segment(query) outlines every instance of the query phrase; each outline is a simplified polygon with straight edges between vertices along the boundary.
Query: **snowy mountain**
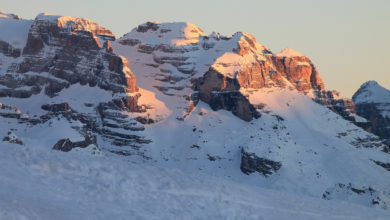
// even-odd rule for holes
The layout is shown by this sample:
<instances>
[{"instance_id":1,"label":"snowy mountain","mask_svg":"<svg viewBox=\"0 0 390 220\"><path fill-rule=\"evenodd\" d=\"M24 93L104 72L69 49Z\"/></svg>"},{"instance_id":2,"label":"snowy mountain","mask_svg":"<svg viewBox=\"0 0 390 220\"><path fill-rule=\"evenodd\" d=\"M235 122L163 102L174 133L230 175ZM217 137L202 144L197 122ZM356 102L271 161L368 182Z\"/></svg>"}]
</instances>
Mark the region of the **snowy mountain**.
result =
<instances>
[{"instance_id":1,"label":"snowy mountain","mask_svg":"<svg viewBox=\"0 0 390 220\"><path fill-rule=\"evenodd\" d=\"M369 81L364 83L354 95L353 98L356 108L356 112L361 116L365 118L370 122L370 126L367 127L367 129L382 138L387 140L387 144L390 145L390 91L380 85L374 81Z\"/></svg>"},{"instance_id":2,"label":"snowy mountain","mask_svg":"<svg viewBox=\"0 0 390 220\"><path fill-rule=\"evenodd\" d=\"M176 23L150 22L140 25L124 36L118 39L107 29L87 19L41 13L33 20L25 20L2 13L0 24L0 136L1 165L8 168L0 171L0 186L0 198L0 218L15 219L50 219L54 217L69 219L83 217L87 219L125 218L130 215L138 219L176 218L183 215L185 219L201 218L226 219L385 219L390 217L390 213L381 209L390 209L390 160L389 147L378 137L355 125L368 121L356 115L354 103L335 92L327 90L311 60L293 49L286 49L279 53L274 53L248 33L238 32L229 37L215 33L207 35L198 27L188 22Z\"/></svg>"}]
</instances>

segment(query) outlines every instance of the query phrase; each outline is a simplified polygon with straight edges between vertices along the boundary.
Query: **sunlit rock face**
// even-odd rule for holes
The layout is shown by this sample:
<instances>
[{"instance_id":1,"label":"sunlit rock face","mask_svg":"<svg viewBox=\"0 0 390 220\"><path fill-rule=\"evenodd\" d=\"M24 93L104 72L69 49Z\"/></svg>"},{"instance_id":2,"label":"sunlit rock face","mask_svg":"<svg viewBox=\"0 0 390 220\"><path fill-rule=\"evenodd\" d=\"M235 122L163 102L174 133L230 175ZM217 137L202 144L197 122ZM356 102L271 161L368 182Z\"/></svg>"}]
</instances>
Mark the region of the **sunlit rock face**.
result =
<instances>
[{"instance_id":1,"label":"sunlit rock face","mask_svg":"<svg viewBox=\"0 0 390 220\"><path fill-rule=\"evenodd\" d=\"M354 118L349 115L354 113L353 101L344 98L334 91L327 91L324 84L311 60L295 50L288 48L278 53L272 53L270 49L258 42L254 36L248 33L238 32L231 36L222 36L216 32L208 36L198 27L188 22L176 23L170 23L148 22L139 26L118 40L117 43L130 49L125 51L118 47L121 53L130 53L133 58L130 63L138 63L150 67L150 71L142 71L135 70L138 78L143 77L152 78L156 80L153 85L142 85L145 87L156 88L167 94L185 97L188 107L184 110L183 115L190 111L190 107L197 103L199 99L209 104L214 110L223 109L231 111L241 119L250 120L260 115L256 108L250 104L240 90L244 89L259 89L269 87L289 87L308 95L316 101L327 106L346 117Z\"/></svg>"},{"instance_id":2,"label":"sunlit rock face","mask_svg":"<svg viewBox=\"0 0 390 220\"><path fill-rule=\"evenodd\" d=\"M201 77L197 80L194 80L195 89L199 92L199 99L209 104L214 110L223 109L231 111L240 118L247 121L260 117L260 113L256 109L249 101L247 97L243 95L240 89L257 89L274 86L278 84L285 85L277 73L271 59L271 54L269 49L259 44L253 36L247 33L242 33L238 32L231 38L235 40L236 47L233 47L231 51L225 53L221 56L217 58L208 71Z\"/></svg>"},{"instance_id":3,"label":"sunlit rock face","mask_svg":"<svg viewBox=\"0 0 390 220\"><path fill-rule=\"evenodd\" d=\"M140 86L151 89L156 88L165 94L180 97L187 107L176 118L184 118L199 99L210 104L214 110L223 109L229 110L243 119L252 120L252 112L257 118L258 114L241 93L239 88L260 88L273 84L270 79L269 72L276 73L275 69L272 65L271 54L267 48L259 44L252 35L239 32L231 36L221 36L217 32L207 36L200 28L188 22L176 23L167 23L149 22L138 27L118 40L118 45L127 46L128 50L119 51L125 53L131 53L134 58L131 63L141 64L155 70L138 72L136 67L135 71L138 78L154 78L153 84L148 83Z\"/></svg>"},{"instance_id":4,"label":"sunlit rock face","mask_svg":"<svg viewBox=\"0 0 390 220\"><path fill-rule=\"evenodd\" d=\"M11 13L3 12L5 11L0 11L0 18L7 18L16 19L20 19L18 15Z\"/></svg>"},{"instance_id":5,"label":"sunlit rock face","mask_svg":"<svg viewBox=\"0 0 390 220\"><path fill-rule=\"evenodd\" d=\"M276 68L278 72L282 73L287 79L289 81L295 86L297 90L302 91L313 89L316 90L324 90L325 88L324 84L317 71L313 63L306 57L300 53L290 48L287 48L280 52L281 53L276 53L272 58Z\"/></svg>"},{"instance_id":6,"label":"sunlit rock face","mask_svg":"<svg viewBox=\"0 0 390 220\"><path fill-rule=\"evenodd\" d=\"M353 100L355 104L357 114L369 121L370 126L367 127L367 130L373 133L386 140L386 144L390 145L390 91L380 85L374 81L369 81L364 83L353 96Z\"/></svg>"}]
</instances>

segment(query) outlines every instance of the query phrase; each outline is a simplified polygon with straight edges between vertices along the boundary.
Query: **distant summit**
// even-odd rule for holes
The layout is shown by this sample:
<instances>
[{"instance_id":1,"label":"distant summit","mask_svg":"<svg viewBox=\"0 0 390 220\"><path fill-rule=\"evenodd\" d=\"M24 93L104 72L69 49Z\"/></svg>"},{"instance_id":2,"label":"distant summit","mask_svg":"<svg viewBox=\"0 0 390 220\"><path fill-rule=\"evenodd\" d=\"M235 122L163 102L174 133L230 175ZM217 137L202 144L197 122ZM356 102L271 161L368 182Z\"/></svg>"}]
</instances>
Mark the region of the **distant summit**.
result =
<instances>
[{"instance_id":1,"label":"distant summit","mask_svg":"<svg viewBox=\"0 0 390 220\"><path fill-rule=\"evenodd\" d=\"M366 103L390 103L390 91L379 84L378 82L374 81L368 81L361 85L361 86L358 90L353 96L353 100L355 104Z\"/></svg>"},{"instance_id":2,"label":"distant summit","mask_svg":"<svg viewBox=\"0 0 390 220\"><path fill-rule=\"evenodd\" d=\"M0 11L0 18L9 18L16 19L20 19L18 15L12 13L8 13L4 11Z\"/></svg>"},{"instance_id":3,"label":"distant summit","mask_svg":"<svg viewBox=\"0 0 390 220\"><path fill-rule=\"evenodd\" d=\"M353 96L353 100L355 104L356 108L356 112L361 116L367 119L370 123L368 130L381 137L386 140L386 144L390 145L390 91L379 84L375 81L369 81L364 83Z\"/></svg>"},{"instance_id":4,"label":"distant summit","mask_svg":"<svg viewBox=\"0 0 390 220\"><path fill-rule=\"evenodd\" d=\"M275 56L280 57L303 57L304 55L297 51L291 48L286 48L284 49L280 52L275 54Z\"/></svg>"}]
</instances>

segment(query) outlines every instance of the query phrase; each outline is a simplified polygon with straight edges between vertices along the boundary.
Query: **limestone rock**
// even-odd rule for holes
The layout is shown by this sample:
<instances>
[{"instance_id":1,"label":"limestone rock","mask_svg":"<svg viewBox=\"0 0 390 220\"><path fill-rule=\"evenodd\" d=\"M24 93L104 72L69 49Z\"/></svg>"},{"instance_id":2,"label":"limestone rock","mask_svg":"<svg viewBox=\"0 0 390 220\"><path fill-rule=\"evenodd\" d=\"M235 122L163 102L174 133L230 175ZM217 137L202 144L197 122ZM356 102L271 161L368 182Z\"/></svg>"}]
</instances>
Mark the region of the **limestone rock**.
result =
<instances>
[{"instance_id":1,"label":"limestone rock","mask_svg":"<svg viewBox=\"0 0 390 220\"><path fill-rule=\"evenodd\" d=\"M286 48L281 52L274 55L272 59L277 70L279 72L284 76L295 86L297 90L302 91L312 89L317 90L321 90L325 89L324 83L320 77L319 74L311 60L300 53L290 48Z\"/></svg>"},{"instance_id":2,"label":"limestone rock","mask_svg":"<svg viewBox=\"0 0 390 220\"><path fill-rule=\"evenodd\" d=\"M45 14L40 14L36 18L29 30L27 41L22 53L3 42L0 42L0 50L5 54L13 57L22 56L21 61L13 63L7 71L7 75L0 75L0 85L7 87L0 90L0 95L4 96L21 97L25 98L38 93L44 88L45 94L51 97L55 96L57 93L73 84L79 83L83 85L96 86L117 93L129 93L136 92L135 78L129 67L126 59L113 53L109 41L116 39L110 31L87 19ZM12 92L18 87L23 88L16 93ZM49 76L42 73L49 72ZM105 42L104 46L99 42ZM32 72L36 74L25 74Z\"/></svg>"}]
</instances>

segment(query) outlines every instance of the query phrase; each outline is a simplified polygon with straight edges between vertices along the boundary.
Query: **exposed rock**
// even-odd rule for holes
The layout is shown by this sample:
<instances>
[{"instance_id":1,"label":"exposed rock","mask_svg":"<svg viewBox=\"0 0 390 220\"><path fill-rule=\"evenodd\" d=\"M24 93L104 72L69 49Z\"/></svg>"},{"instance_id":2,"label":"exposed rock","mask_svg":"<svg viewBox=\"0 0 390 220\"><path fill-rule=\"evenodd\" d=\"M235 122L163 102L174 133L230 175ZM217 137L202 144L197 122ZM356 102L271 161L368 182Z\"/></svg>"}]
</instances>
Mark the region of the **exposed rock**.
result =
<instances>
[{"instance_id":1,"label":"exposed rock","mask_svg":"<svg viewBox=\"0 0 390 220\"><path fill-rule=\"evenodd\" d=\"M370 125L365 128L368 131L379 136L380 137L386 140L386 142L390 147L390 118L386 117L383 117L383 113L382 115L380 109L384 107L383 106L382 104L374 103L367 103L363 104L356 104L356 111L358 115L365 118L369 121ZM390 105L387 106L390 110Z\"/></svg>"},{"instance_id":2,"label":"exposed rock","mask_svg":"<svg viewBox=\"0 0 390 220\"><path fill-rule=\"evenodd\" d=\"M9 74L0 76L0 84L10 89L0 89L0 96L8 96L25 98L38 93L44 88L45 94L52 97L65 88L67 88L71 85L77 83L84 85L95 86L117 93L129 93L136 92L135 78L129 67L126 59L114 54L109 41L116 39L110 31L87 19L52 15L42 14L37 16L29 31L26 45L23 50L22 55L22 61L11 65L12 68L7 70ZM9 55L14 57L19 56L20 51L14 50L10 46L0 42L0 50L4 51ZM25 88L17 93L13 92L17 88ZM41 73L45 72L49 73L49 76ZM100 41L106 42L102 46ZM28 72L37 74L24 74Z\"/></svg>"},{"instance_id":3,"label":"exposed rock","mask_svg":"<svg viewBox=\"0 0 390 220\"><path fill-rule=\"evenodd\" d=\"M20 118L22 115L21 111L15 106L8 105L0 102L0 116L8 118Z\"/></svg>"},{"instance_id":4,"label":"exposed rock","mask_svg":"<svg viewBox=\"0 0 390 220\"><path fill-rule=\"evenodd\" d=\"M61 139L54 145L52 149L55 150L57 150L67 152L71 151L74 147L74 145L72 141L69 141L71 140L67 138L65 139Z\"/></svg>"},{"instance_id":5,"label":"exposed rock","mask_svg":"<svg viewBox=\"0 0 390 220\"><path fill-rule=\"evenodd\" d=\"M84 138L86 139L83 141L72 142L69 138L61 139L54 145L52 149L55 150L63 151L64 152L68 152L72 150L74 148L85 148L91 145L92 144L96 146L97 146L96 137L97 136L92 136L88 135Z\"/></svg>"},{"instance_id":6,"label":"exposed rock","mask_svg":"<svg viewBox=\"0 0 390 220\"><path fill-rule=\"evenodd\" d=\"M390 153L390 149L382 139L377 136L373 135L372 135L361 138L363 137L358 137L353 140L350 144L358 148L376 148L383 151L383 152Z\"/></svg>"},{"instance_id":7,"label":"exposed rock","mask_svg":"<svg viewBox=\"0 0 390 220\"><path fill-rule=\"evenodd\" d=\"M322 197L324 199L328 200L337 199L341 199L349 201L353 201L359 204L374 207L378 207L384 209L388 209L390 205L388 201L389 201L390 195L388 192L377 191L377 190L370 187L361 187L361 188L353 186L351 183L345 184L340 183L326 190Z\"/></svg>"},{"instance_id":8,"label":"exposed rock","mask_svg":"<svg viewBox=\"0 0 390 220\"><path fill-rule=\"evenodd\" d=\"M255 37L248 33L239 32L229 37L220 36L217 32L208 36L203 33L201 29L190 23L165 23L147 22L118 40L119 44L135 48L137 52L149 56L153 63L144 63L160 69L159 73L153 72L150 77L162 82L153 86L167 95L187 96L191 93L183 94L176 92L174 84L178 83L185 92L187 87L199 92L199 99L209 104L214 110L223 109L230 111L242 119L247 121L257 118L259 114L255 107L250 104L246 97L242 95L240 89L259 89L272 86L283 87L290 86L307 95L317 102L327 106L349 120L354 121L354 109L353 102L340 96L337 92L325 90L324 84L311 60L300 53L291 49L286 49L279 53L274 54L266 47L258 43ZM180 115L176 118L186 118ZM187 110L183 115L189 114ZM187 106L192 106L189 102Z\"/></svg>"},{"instance_id":9,"label":"exposed rock","mask_svg":"<svg viewBox=\"0 0 390 220\"><path fill-rule=\"evenodd\" d=\"M27 42L22 54L10 45L0 42L0 53L13 57L22 56L11 64L4 74L0 74L0 97L6 97L27 98L39 93L43 90L46 95L53 97L69 86L78 83L82 85L100 88L118 94L112 103L101 103L101 106L114 106L109 109L98 111L94 114L84 113L73 110L68 103L46 104L40 107L48 113L36 118L22 118L21 112L3 105L4 110L0 112L0 116L11 118L18 118L19 123L24 123L34 125L47 122L55 118L65 117L70 123L77 120L79 126L74 127L86 140L74 143L66 139L58 142L54 149L68 151L75 147L85 147L91 144L97 145L96 135L101 135L106 140L111 141L110 149L120 146L125 150L128 145L132 150L140 148L144 143L149 143L139 134L126 135L127 130L139 131L145 129L135 121L127 116L125 112L139 112L143 109L136 104L139 96L135 78L129 67L127 59L113 53L110 41L115 39L111 32L87 19L41 14L35 20L32 24L28 34ZM103 47L100 42L104 42Z\"/></svg>"},{"instance_id":10,"label":"exposed rock","mask_svg":"<svg viewBox=\"0 0 390 220\"><path fill-rule=\"evenodd\" d=\"M247 152L243 149L242 148L241 155L241 163L240 168L242 172L248 175L252 173L257 172L267 177L275 173L280 169L282 165L281 162L274 161L256 156L256 154Z\"/></svg>"},{"instance_id":11,"label":"exposed rock","mask_svg":"<svg viewBox=\"0 0 390 220\"><path fill-rule=\"evenodd\" d=\"M97 145L96 135L100 135L104 140L111 143L110 149L118 146L122 148L126 146L136 150L142 147L143 144L151 143L149 142L151 141L136 133L145 129L137 123L137 118L134 119L128 116L126 112L131 110L126 107L127 106L122 99L114 99L107 103L100 103L96 108L96 114L88 114L76 111L71 108L67 102L56 104L47 104L40 107L43 109L49 112L48 113L40 117L41 123L49 120L55 117L61 116L70 121L78 121L83 127L76 128L85 139L85 141L72 143L72 145L69 144L65 146L80 147L86 147L91 144ZM147 121L147 123L152 123L151 121ZM129 131L132 131L130 135Z\"/></svg>"},{"instance_id":12,"label":"exposed rock","mask_svg":"<svg viewBox=\"0 0 390 220\"><path fill-rule=\"evenodd\" d=\"M147 22L146 24L140 25L138 26L136 30L138 31L136 32L143 32L143 33L148 31L149 30L157 31L159 27L160 26L156 23L152 22Z\"/></svg>"},{"instance_id":13,"label":"exposed rock","mask_svg":"<svg viewBox=\"0 0 390 220\"><path fill-rule=\"evenodd\" d=\"M302 91L313 89L314 90L323 90L325 87L322 80L319 75L319 74L311 60L298 52L290 48L286 48L280 53L275 54L272 59L277 70L279 72L284 76L295 86L297 90Z\"/></svg>"},{"instance_id":14,"label":"exposed rock","mask_svg":"<svg viewBox=\"0 0 390 220\"><path fill-rule=\"evenodd\" d=\"M314 92L315 96L314 101L327 107L340 115L344 118L353 122L356 122L354 117L352 116L355 112L355 106L352 100L347 98L342 97L339 92L332 90L334 91L324 90L317 90Z\"/></svg>"},{"instance_id":15,"label":"exposed rock","mask_svg":"<svg viewBox=\"0 0 390 220\"><path fill-rule=\"evenodd\" d=\"M55 112L67 112L67 111L71 112L72 111L68 103L69 102L64 102L66 103L54 104L46 104L41 106L42 109L48 111L57 113Z\"/></svg>"},{"instance_id":16,"label":"exposed rock","mask_svg":"<svg viewBox=\"0 0 390 220\"><path fill-rule=\"evenodd\" d=\"M0 40L0 53L5 54L3 55L15 58L19 57L21 54L21 50L17 48L15 48L11 45L4 41Z\"/></svg>"},{"instance_id":17,"label":"exposed rock","mask_svg":"<svg viewBox=\"0 0 390 220\"><path fill-rule=\"evenodd\" d=\"M239 91L240 85L237 79L233 79L226 77L214 70L211 70L205 74L204 77L196 81L195 86L195 90L199 90L199 99L205 102L209 103L210 107L214 110L224 109L230 111L242 119L248 121L252 120L252 118L256 118L260 117L260 114L244 95Z\"/></svg>"},{"instance_id":18,"label":"exposed rock","mask_svg":"<svg viewBox=\"0 0 390 220\"><path fill-rule=\"evenodd\" d=\"M390 163L386 163L379 161L377 161L373 160L373 162L379 166L380 166L387 170L388 171L390 171Z\"/></svg>"},{"instance_id":19,"label":"exposed rock","mask_svg":"<svg viewBox=\"0 0 390 220\"><path fill-rule=\"evenodd\" d=\"M20 145L24 145L23 141L19 138L12 132L9 131L7 136L4 137L2 141L5 142L13 143L16 144Z\"/></svg>"},{"instance_id":20,"label":"exposed rock","mask_svg":"<svg viewBox=\"0 0 390 220\"><path fill-rule=\"evenodd\" d=\"M209 154L206 155L208 160L213 161L217 161L218 159L218 161L222 159L220 156L212 156Z\"/></svg>"},{"instance_id":21,"label":"exposed rock","mask_svg":"<svg viewBox=\"0 0 390 220\"><path fill-rule=\"evenodd\" d=\"M381 86L375 81L370 81L363 84L359 89L353 96L353 100L355 104L357 114L362 117L369 121L369 126L364 127L366 130L375 134L382 138L386 141L386 144L390 146L390 91Z\"/></svg>"},{"instance_id":22,"label":"exposed rock","mask_svg":"<svg viewBox=\"0 0 390 220\"><path fill-rule=\"evenodd\" d=\"M107 103L100 103L97 108L102 126L97 132L104 138L111 141L112 145L117 146L129 146L134 149L139 149L144 144L150 143L152 141L136 133L137 132L146 129L138 124L136 120L130 117L122 111L123 105L123 100L114 100ZM128 131L132 131L131 133Z\"/></svg>"}]
</instances>

